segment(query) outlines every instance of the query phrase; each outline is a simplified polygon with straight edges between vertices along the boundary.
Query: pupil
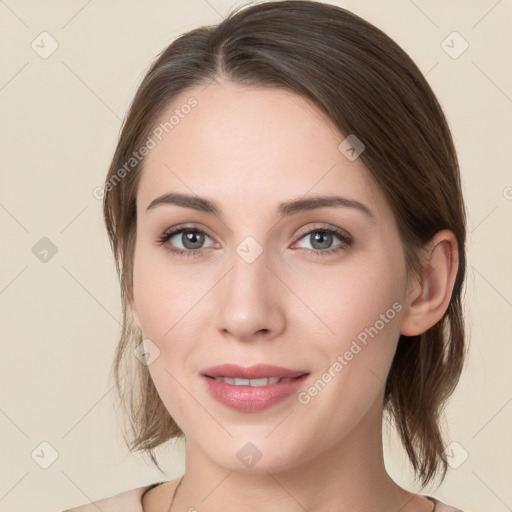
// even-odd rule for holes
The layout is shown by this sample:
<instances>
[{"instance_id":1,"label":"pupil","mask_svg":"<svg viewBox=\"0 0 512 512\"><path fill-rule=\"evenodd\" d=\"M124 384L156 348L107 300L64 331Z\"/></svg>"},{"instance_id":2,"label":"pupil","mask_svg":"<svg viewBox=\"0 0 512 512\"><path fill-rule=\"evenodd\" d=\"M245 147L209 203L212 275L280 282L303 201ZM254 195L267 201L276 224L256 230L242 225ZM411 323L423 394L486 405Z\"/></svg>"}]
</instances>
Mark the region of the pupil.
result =
<instances>
[{"instance_id":1,"label":"pupil","mask_svg":"<svg viewBox=\"0 0 512 512\"><path fill-rule=\"evenodd\" d=\"M199 233L192 231L188 231L190 232L184 232L185 237L184 242L184 246L190 249L194 249L198 247L195 246L200 246L203 240L204 236L203 234L197 234ZM189 242L191 242L193 246L191 247L187 246ZM194 242L194 239L198 239L196 240Z\"/></svg>"},{"instance_id":2,"label":"pupil","mask_svg":"<svg viewBox=\"0 0 512 512\"><path fill-rule=\"evenodd\" d=\"M331 240L332 236L330 233L323 231L319 231L313 235L315 244L319 239L323 238L322 237L327 240L322 243L324 244L320 243L321 247L316 247L320 249L325 249L329 247L330 245ZM315 246L314 244L311 245Z\"/></svg>"}]
</instances>

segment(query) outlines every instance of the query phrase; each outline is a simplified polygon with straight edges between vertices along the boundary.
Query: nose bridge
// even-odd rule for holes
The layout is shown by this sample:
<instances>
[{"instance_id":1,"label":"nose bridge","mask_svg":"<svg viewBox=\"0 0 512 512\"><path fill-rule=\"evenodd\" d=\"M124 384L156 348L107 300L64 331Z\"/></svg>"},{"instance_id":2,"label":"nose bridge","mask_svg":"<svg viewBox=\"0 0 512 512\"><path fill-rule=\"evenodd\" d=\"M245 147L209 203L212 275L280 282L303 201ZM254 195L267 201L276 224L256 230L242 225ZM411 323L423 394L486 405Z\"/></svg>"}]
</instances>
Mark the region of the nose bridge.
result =
<instances>
[{"instance_id":1,"label":"nose bridge","mask_svg":"<svg viewBox=\"0 0 512 512\"><path fill-rule=\"evenodd\" d=\"M222 330L227 330L238 337L247 337L261 330L277 332L283 328L284 322L284 299L282 285L274 274L275 270L269 268L272 264L270 252L261 245L254 237L246 236L234 249L233 253L229 259L230 270L218 292L218 318L217 327Z\"/></svg>"},{"instance_id":2,"label":"nose bridge","mask_svg":"<svg viewBox=\"0 0 512 512\"><path fill-rule=\"evenodd\" d=\"M269 268L271 261L269 250L265 248L251 236L247 236L236 246L233 254L230 260L230 266L232 269L227 277L227 288L226 293L234 296L239 300L243 299L247 300L252 298L260 300L265 296L270 295L273 287L270 282L273 275Z\"/></svg>"}]
</instances>

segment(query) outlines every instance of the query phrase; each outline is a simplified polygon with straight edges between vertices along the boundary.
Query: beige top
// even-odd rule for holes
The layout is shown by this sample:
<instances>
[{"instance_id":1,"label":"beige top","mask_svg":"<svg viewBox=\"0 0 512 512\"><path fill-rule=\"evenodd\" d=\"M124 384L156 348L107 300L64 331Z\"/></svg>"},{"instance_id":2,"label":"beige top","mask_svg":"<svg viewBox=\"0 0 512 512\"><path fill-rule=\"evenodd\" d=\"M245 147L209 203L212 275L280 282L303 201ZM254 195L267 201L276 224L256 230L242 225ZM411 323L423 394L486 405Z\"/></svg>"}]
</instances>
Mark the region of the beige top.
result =
<instances>
[{"instance_id":1,"label":"beige top","mask_svg":"<svg viewBox=\"0 0 512 512\"><path fill-rule=\"evenodd\" d=\"M145 492L160 484L155 484L147 486L141 487L123 492L114 496L102 499L98 501L62 511L63 512L98 512L99 509L103 512L144 512L142 505L142 497ZM432 512L464 512L459 509L441 502L433 497L425 495L425 497L434 503L434 508Z\"/></svg>"}]
</instances>

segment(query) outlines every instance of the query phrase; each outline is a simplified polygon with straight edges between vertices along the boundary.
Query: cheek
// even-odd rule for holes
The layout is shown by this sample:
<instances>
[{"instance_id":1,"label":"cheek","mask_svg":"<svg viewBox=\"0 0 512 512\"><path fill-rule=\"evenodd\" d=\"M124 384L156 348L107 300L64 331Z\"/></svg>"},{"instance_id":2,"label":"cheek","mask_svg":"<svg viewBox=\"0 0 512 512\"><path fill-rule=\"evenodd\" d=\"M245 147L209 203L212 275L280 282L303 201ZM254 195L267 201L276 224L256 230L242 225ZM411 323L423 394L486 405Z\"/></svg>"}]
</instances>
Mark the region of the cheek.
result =
<instances>
[{"instance_id":1,"label":"cheek","mask_svg":"<svg viewBox=\"0 0 512 512\"><path fill-rule=\"evenodd\" d=\"M326 339L337 345L343 346L375 323L385 336L391 330L389 326L396 324L398 310L402 309L400 303L402 299L403 277L400 268L389 259L381 258L362 257L353 259L338 267L330 267L328 272L309 272L308 278L302 277L297 283L297 293L311 309L310 320L327 334ZM295 322L304 323L303 311L295 317Z\"/></svg>"},{"instance_id":2,"label":"cheek","mask_svg":"<svg viewBox=\"0 0 512 512\"><path fill-rule=\"evenodd\" d=\"M134 291L134 302L142 329L145 336L151 338L160 336L166 330L166 326L171 319L168 315L172 314L170 309L165 315L166 305L166 292L167 288L166 283L162 281L160 273L155 268L140 252L135 258L134 265L133 283Z\"/></svg>"},{"instance_id":3,"label":"cheek","mask_svg":"<svg viewBox=\"0 0 512 512\"><path fill-rule=\"evenodd\" d=\"M163 248L157 251L142 247L137 247L135 252L133 280L134 294L134 300L140 322L145 336L161 340L172 333L173 326L180 320L193 305L194 294L190 286L185 286L186 278L180 270L179 266L171 266L167 264L165 256Z\"/></svg>"},{"instance_id":4,"label":"cheek","mask_svg":"<svg viewBox=\"0 0 512 512\"><path fill-rule=\"evenodd\" d=\"M370 271L371 266L364 272L348 273L315 285L308 295L310 303L315 305L315 313L329 328L328 335L316 335L314 349L318 364L318 379L302 396L303 403L307 404L305 410L311 411L311 419L328 415L336 425L335 432L348 432L362 419L384 388L399 337L400 314L403 308L399 300L398 287L389 272ZM323 294L317 293L320 288L324 290Z\"/></svg>"},{"instance_id":5,"label":"cheek","mask_svg":"<svg viewBox=\"0 0 512 512\"><path fill-rule=\"evenodd\" d=\"M316 275L317 279L302 281L301 294L308 299L317 318L311 316L313 324L319 326L316 334L311 330L317 353L322 354L320 372L329 372L324 381L329 380L325 403L338 403L341 410L351 410L354 418L364 413L384 386L395 353L400 331L400 318L403 308L401 292L404 276L398 259L372 257L353 260L353 264L342 267L328 274ZM304 325L304 316L297 315L295 322Z\"/></svg>"}]
</instances>

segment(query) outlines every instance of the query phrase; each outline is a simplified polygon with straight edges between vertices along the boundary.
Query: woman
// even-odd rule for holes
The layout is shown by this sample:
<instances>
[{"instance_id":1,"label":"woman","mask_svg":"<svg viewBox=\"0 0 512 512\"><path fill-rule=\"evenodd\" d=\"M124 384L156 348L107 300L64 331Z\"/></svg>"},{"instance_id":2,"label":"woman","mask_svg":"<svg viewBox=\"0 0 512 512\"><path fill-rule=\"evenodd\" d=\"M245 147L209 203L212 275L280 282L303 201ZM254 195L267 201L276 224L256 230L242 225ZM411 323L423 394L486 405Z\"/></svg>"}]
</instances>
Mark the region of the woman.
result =
<instances>
[{"instance_id":1,"label":"woman","mask_svg":"<svg viewBox=\"0 0 512 512\"><path fill-rule=\"evenodd\" d=\"M465 277L465 214L457 158L445 117L429 85L411 59L381 30L342 8L310 1L283 1L255 5L235 12L217 26L198 28L179 37L154 62L140 86L127 117L104 187L104 215L121 282L124 318L113 373L130 418L130 449L147 452L158 468L153 449L175 437L186 439L186 468L183 478L126 492L74 510L132 510L158 512L185 510L262 510L448 512L458 510L430 496L405 491L388 476L382 454L382 418L394 422L422 488L447 472L440 421L442 408L458 382L465 355L462 291Z\"/></svg>"}]
</instances>

